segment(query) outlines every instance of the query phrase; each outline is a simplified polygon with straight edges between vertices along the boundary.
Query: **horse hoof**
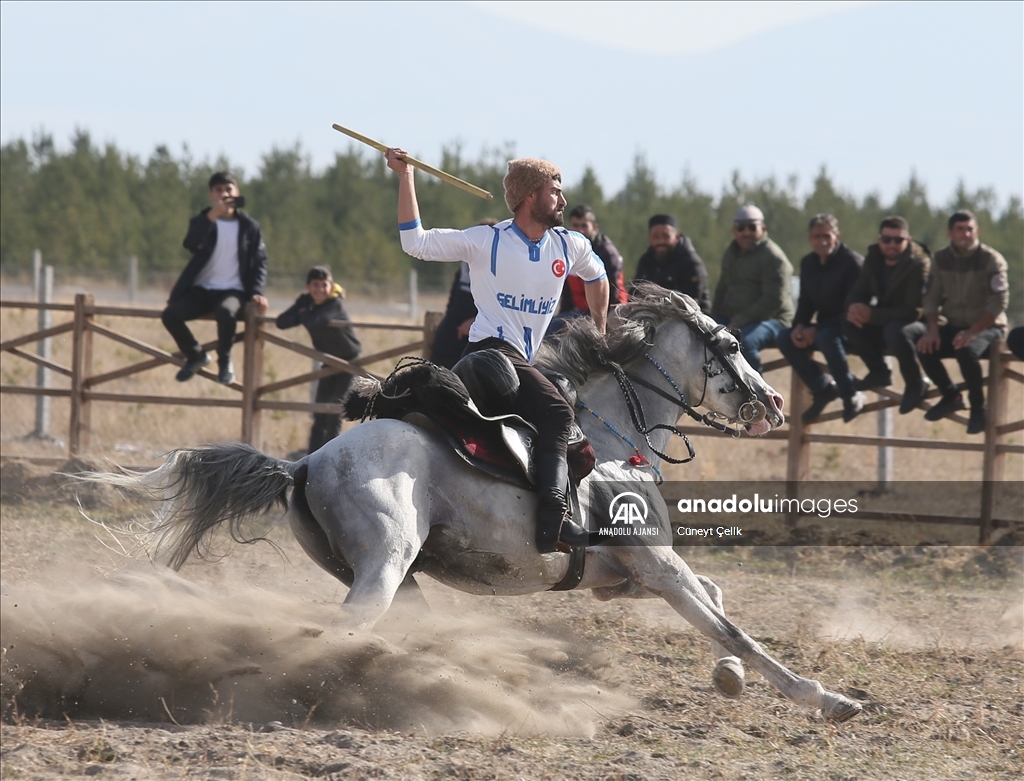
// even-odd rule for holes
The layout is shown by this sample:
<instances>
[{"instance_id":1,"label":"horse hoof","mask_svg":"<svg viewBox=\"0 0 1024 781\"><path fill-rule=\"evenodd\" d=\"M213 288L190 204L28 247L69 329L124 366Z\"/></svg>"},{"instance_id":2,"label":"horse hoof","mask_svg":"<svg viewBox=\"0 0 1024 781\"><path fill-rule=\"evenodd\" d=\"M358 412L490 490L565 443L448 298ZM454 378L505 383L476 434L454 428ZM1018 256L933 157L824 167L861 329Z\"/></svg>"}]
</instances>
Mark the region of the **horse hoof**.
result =
<instances>
[{"instance_id":1,"label":"horse hoof","mask_svg":"<svg viewBox=\"0 0 1024 781\"><path fill-rule=\"evenodd\" d=\"M839 695L829 695L830 704L822 709L823 714L828 721L834 723L842 723L847 721L859 714L863 710L861 705L854 701Z\"/></svg>"},{"instance_id":2,"label":"horse hoof","mask_svg":"<svg viewBox=\"0 0 1024 781\"><path fill-rule=\"evenodd\" d=\"M724 657L717 662L713 675L714 686L719 693L727 698L734 699L742 695L745 685L745 674L741 661L735 657Z\"/></svg>"}]
</instances>

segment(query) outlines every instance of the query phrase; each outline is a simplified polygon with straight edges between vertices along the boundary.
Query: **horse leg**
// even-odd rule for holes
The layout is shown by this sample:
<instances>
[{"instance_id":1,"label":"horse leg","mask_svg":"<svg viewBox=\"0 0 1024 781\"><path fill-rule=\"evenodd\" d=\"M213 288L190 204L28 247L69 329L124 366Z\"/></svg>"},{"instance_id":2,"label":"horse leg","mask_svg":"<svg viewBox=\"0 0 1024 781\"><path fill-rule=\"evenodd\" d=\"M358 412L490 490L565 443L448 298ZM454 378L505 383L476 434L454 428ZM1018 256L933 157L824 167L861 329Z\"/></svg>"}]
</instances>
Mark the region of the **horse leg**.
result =
<instances>
[{"instance_id":1,"label":"horse leg","mask_svg":"<svg viewBox=\"0 0 1024 781\"><path fill-rule=\"evenodd\" d=\"M742 662L739 658L731 654L721 645L712 639L710 644L713 657L717 660L713 675L713 680L716 690L721 694L729 698L737 698L742 694L745 684L745 674ZM719 612L724 616L723 593L720 587L704 575L696 575L697 579Z\"/></svg>"},{"instance_id":2,"label":"horse leg","mask_svg":"<svg viewBox=\"0 0 1024 781\"><path fill-rule=\"evenodd\" d=\"M845 721L862 711L859 704L839 694L827 691L817 681L799 676L771 657L758 643L729 621L685 562L670 549L652 546L634 547L621 546L615 549L615 554L638 584L663 598L690 623L714 642L761 674L791 700L807 708L820 709L827 719L837 722Z\"/></svg>"},{"instance_id":3,"label":"horse leg","mask_svg":"<svg viewBox=\"0 0 1024 781\"><path fill-rule=\"evenodd\" d=\"M356 574L338 549L332 544L331 540L312 512L306 494L307 467L303 465L294 475L295 484L290 503L288 520L292 532L307 555L323 569L349 587L350 591L345 604L350 602ZM392 599L398 599L403 605L420 610L429 610L429 606L412 573L405 572L396 592L392 595Z\"/></svg>"}]
</instances>

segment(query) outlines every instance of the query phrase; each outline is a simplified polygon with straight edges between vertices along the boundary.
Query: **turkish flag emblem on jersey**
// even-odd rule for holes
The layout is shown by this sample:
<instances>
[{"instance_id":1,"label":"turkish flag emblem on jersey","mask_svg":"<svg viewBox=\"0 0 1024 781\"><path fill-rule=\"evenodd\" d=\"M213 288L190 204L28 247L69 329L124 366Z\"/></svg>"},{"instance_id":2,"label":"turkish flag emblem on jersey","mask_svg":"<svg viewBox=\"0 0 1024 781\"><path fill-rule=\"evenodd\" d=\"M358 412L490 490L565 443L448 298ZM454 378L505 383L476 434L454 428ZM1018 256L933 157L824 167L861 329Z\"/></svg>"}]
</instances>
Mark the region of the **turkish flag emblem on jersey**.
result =
<instances>
[{"instance_id":1,"label":"turkish flag emblem on jersey","mask_svg":"<svg viewBox=\"0 0 1024 781\"><path fill-rule=\"evenodd\" d=\"M562 259L557 259L553 261L551 268L552 272L556 277L560 278L564 276L566 272L566 262Z\"/></svg>"}]
</instances>

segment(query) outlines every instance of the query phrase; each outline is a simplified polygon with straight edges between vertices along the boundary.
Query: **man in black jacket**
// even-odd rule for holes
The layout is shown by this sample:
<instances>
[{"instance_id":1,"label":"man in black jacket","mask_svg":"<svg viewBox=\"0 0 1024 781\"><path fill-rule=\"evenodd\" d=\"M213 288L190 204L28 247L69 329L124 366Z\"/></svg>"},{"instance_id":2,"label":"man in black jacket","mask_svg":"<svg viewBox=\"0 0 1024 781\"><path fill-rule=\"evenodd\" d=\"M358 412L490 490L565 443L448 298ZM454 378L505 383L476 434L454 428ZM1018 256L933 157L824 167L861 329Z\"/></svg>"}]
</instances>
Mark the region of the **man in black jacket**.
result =
<instances>
[{"instance_id":1,"label":"man in black jacket","mask_svg":"<svg viewBox=\"0 0 1024 781\"><path fill-rule=\"evenodd\" d=\"M217 172L209 179L209 193L212 205L191 219L183 246L194 254L172 289L162 320L187 361L175 376L181 382L191 379L199 369L209 363L209 357L185 322L213 314L217 323L218 382L226 384L234 380L234 372L230 357L239 315L248 301L253 301L262 315L270 305L263 294L267 276L267 257L258 222L239 209L242 203L235 177L226 172Z\"/></svg>"},{"instance_id":2,"label":"man in black jacket","mask_svg":"<svg viewBox=\"0 0 1024 781\"><path fill-rule=\"evenodd\" d=\"M332 325L332 321L349 321L343 302L343 288L333 281L330 269L324 266L316 266L307 273L307 292L299 296L291 307L276 318L276 328L286 329L302 325L308 330L315 350L349 361L358 357L361 351L361 344L351 327ZM307 453L313 453L341 432L341 413L318 413L314 414ZM346 372L324 376L318 381L315 403L340 403L350 387L352 375Z\"/></svg>"},{"instance_id":3,"label":"man in black jacket","mask_svg":"<svg viewBox=\"0 0 1024 781\"><path fill-rule=\"evenodd\" d=\"M905 327L921 318L925 285L931 266L931 254L927 247L911 239L908 222L903 217L892 214L881 221L878 242L869 247L859 276L849 296L844 333L851 352L861 356L869 373L854 384L860 391L892 384L891 373L884 360L884 353L888 350L896 359L905 383L903 398L899 408L900 414L907 414L922 403L930 382L922 376L915 349L915 337L904 332Z\"/></svg>"},{"instance_id":4,"label":"man in black jacket","mask_svg":"<svg viewBox=\"0 0 1024 781\"><path fill-rule=\"evenodd\" d=\"M793 327L782 331L777 338L777 346L812 394L812 405L802 413L803 422L809 423L817 419L828 404L839 397L844 401L843 420L848 423L859 414L865 404L865 396L854 388L855 380L848 368L847 347L843 334L847 298L859 276L863 260L862 256L841 243L838 222L832 214L817 214L810 220L808 238L813 250L800 261L800 291ZM811 357L815 348L823 354L832 376L830 381Z\"/></svg>"},{"instance_id":5,"label":"man in black jacket","mask_svg":"<svg viewBox=\"0 0 1024 781\"><path fill-rule=\"evenodd\" d=\"M678 291L692 297L706 315L712 310L706 268L690 239L678 231L676 219L670 215L660 214L650 217L648 233L649 249L640 257L635 278L651 281L668 289Z\"/></svg>"}]
</instances>

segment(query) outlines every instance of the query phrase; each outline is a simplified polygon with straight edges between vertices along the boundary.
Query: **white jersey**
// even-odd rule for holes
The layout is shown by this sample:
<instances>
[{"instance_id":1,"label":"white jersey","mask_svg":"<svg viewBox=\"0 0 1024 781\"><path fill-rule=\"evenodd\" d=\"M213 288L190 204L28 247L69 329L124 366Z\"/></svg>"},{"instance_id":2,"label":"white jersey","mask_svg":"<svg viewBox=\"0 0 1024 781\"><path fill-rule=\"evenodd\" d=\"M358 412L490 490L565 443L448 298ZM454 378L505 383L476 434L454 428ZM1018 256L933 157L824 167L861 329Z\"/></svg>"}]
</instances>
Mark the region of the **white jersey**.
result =
<instances>
[{"instance_id":1,"label":"white jersey","mask_svg":"<svg viewBox=\"0 0 1024 781\"><path fill-rule=\"evenodd\" d=\"M197 275L194 284L207 289L218 290L243 290L244 287L240 277L238 247L239 221L218 219L216 223L217 237L216 244L210 258Z\"/></svg>"},{"instance_id":2,"label":"white jersey","mask_svg":"<svg viewBox=\"0 0 1024 781\"><path fill-rule=\"evenodd\" d=\"M476 226L465 230L443 229L423 230L419 220L399 225L403 250L418 259L432 261L464 261L470 265L471 287L478 314L469 334L469 342L478 342L490 337L501 339L512 345L531 363L558 305L566 275L571 272L588 283L597 282L606 276L604 265L594 254L589 240L580 234L561 228L548 229L538 243L531 242L511 219L492 226Z\"/></svg>"}]
</instances>

